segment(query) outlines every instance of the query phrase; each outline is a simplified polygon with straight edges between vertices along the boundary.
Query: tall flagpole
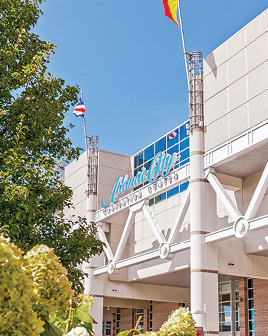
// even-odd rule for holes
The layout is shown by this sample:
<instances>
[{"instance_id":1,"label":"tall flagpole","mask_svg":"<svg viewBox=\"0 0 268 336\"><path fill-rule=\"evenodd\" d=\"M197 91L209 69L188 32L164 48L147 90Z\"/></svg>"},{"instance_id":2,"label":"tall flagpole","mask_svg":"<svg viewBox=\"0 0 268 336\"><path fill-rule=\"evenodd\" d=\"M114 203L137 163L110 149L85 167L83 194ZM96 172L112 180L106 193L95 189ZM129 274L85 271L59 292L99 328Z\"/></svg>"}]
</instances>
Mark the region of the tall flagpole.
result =
<instances>
[{"instance_id":1,"label":"tall flagpole","mask_svg":"<svg viewBox=\"0 0 268 336\"><path fill-rule=\"evenodd\" d=\"M88 149L87 140L86 127L85 116L83 113L83 118L82 116L84 129L85 145L87 158L88 172L88 188L87 193L88 195L89 189L89 156ZM81 98L83 102L83 93L81 89Z\"/></svg>"},{"instance_id":2,"label":"tall flagpole","mask_svg":"<svg viewBox=\"0 0 268 336\"><path fill-rule=\"evenodd\" d=\"M184 57L186 72L187 79L188 89L190 89L189 82L189 77L188 66L186 50L185 43L183 27L182 20L181 11L180 2L181 1L177 0L177 4L179 15L179 24L178 29L182 30L181 31L182 44L183 46Z\"/></svg>"}]
</instances>

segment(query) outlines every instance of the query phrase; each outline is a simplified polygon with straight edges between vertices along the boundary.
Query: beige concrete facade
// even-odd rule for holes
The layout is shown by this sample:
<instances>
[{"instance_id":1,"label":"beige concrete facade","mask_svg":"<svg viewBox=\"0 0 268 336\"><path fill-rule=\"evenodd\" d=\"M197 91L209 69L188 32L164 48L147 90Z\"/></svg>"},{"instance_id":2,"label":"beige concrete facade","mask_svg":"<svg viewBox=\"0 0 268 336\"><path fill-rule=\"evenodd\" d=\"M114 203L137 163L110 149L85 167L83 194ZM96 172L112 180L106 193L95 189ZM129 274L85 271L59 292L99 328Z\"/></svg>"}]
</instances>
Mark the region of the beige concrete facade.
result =
<instances>
[{"instance_id":1,"label":"beige concrete facade","mask_svg":"<svg viewBox=\"0 0 268 336\"><path fill-rule=\"evenodd\" d=\"M266 10L215 50L204 59L204 109L206 133L205 138L205 151L217 146L235 136L260 123L268 119L268 10Z\"/></svg>"}]
</instances>

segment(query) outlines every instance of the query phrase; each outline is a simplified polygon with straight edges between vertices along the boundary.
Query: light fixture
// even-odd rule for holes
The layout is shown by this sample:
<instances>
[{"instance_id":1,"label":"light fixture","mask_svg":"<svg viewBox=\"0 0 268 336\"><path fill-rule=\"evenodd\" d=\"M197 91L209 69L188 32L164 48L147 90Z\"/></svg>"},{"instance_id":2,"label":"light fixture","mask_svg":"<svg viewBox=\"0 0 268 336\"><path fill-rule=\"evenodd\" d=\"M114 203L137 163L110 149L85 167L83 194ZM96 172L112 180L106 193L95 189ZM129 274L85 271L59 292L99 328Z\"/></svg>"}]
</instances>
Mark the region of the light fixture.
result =
<instances>
[{"instance_id":1,"label":"light fixture","mask_svg":"<svg viewBox=\"0 0 268 336\"><path fill-rule=\"evenodd\" d=\"M206 314L207 310L206 304L203 304L203 310L199 310L199 309L192 313L195 314L199 314L204 315L204 332L206 335L207 331L207 318Z\"/></svg>"},{"instance_id":2,"label":"light fixture","mask_svg":"<svg viewBox=\"0 0 268 336\"><path fill-rule=\"evenodd\" d=\"M107 310L108 312L110 309L108 305Z\"/></svg>"}]
</instances>

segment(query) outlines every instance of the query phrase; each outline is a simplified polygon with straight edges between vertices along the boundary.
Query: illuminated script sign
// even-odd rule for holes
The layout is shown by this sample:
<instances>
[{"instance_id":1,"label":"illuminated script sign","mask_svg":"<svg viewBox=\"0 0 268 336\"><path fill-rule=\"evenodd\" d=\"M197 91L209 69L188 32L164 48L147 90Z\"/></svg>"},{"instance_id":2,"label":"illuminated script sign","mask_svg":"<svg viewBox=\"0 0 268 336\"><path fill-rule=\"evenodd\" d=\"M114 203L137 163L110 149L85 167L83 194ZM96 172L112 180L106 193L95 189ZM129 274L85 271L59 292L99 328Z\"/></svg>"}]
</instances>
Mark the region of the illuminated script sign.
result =
<instances>
[{"instance_id":1,"label":"illuminated script sign","mask_svg":"<svg viewBox=\"0 0 268 336\"><path fill-rule=\"evenodd\" d=\"M123 177L119 177L116 182L112 191L106 203L102 202L102 207L106 208L110 202L115 203L119 195L125 191L147 181L151 183L155 182L158 177L164 177L168 175L172 170L174 166L178 161L181 156L177 153L173 153L172 155L162 152L158 152L152 160L151 165L147 171L144 167L136 174L137 175L128 180L128 175L124 175Z\"/></svg>"}]
</instances>

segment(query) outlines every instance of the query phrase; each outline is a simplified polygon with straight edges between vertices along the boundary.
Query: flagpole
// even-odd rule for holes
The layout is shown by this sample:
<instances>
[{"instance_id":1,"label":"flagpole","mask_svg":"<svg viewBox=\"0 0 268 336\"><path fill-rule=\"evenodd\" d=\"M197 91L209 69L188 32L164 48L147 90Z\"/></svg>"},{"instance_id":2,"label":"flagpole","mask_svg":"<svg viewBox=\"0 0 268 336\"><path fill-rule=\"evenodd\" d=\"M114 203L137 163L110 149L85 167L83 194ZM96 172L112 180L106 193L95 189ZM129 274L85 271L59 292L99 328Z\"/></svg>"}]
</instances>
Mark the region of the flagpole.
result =
<instances>
[{"instance_id":1,"label":"flagpole","mask_svg":"<svg viewBox=\"0 0 268 336\"><path fill-rule=\"evenodd\" d=\"M179 29L181 30L182 46L183 44L184 59L185 63L186 73L187 79L188 89L190 89L189 83L189 79L188 66L187 57L185 43L183 27L182 20L181 11L180 2L181 1L177 0L177 4L179 15L179 23L180 21L178 28Z\"/></svg>"},{"instance_id":2,"label":"flagpole","mask_svg":"<svg viewBox=\"0 0 268 336\"><path fill-rule=\"evenodd\" d=\"M88 148L87 141L86 126L85 116L84 115L82 116L83 122L84 131L85 143L86 153L87 157L88 173L88 187L87 194L89 191L89 157ZM81 98L83 102L83 93L81 89Z\"/></svg>"}]
</instances>

